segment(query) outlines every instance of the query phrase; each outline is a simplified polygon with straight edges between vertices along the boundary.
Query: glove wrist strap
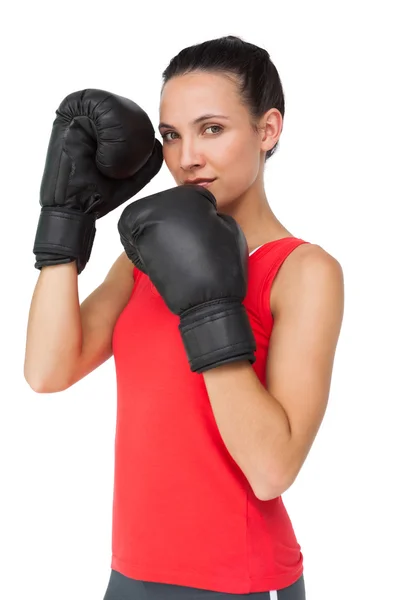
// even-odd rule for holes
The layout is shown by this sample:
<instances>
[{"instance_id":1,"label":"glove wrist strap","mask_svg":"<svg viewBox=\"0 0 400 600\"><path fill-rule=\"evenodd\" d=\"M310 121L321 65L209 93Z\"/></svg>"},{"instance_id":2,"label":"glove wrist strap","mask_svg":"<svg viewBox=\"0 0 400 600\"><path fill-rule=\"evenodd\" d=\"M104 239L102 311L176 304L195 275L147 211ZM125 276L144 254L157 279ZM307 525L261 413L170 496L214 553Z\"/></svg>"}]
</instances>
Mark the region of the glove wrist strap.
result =
<instances>
[{"instance_id":1,"label":"glove wrist strap","mask_svg":"<svg viewBox=\"0 0 400 600\"><path fill-rule=\"evenodd\" d=\"M249 360L251 364L255 362L255 354L256 346L254 337L245 308L240 300L233 300L229 299L202 305L198 307L191 309L180 315L180 323L179 328L188 358L191 370L195 372L200 373L220 365L236 361Z\"/></svg>"},{"instance_id":2,"label":"glove wrist strap","mask_svg":"<svg viewBox=\"0 0 400 600\"><path fill-rule=\"evenodd\" d=\"M40 269L44 266L60 264L76 260L78 274L83 270L89 260L96 231L95 225L96 221L95 214L87 214L64 208L42 207L37 228L33 251L36 256L35 268Z\"/></svg>"}]
</instances>

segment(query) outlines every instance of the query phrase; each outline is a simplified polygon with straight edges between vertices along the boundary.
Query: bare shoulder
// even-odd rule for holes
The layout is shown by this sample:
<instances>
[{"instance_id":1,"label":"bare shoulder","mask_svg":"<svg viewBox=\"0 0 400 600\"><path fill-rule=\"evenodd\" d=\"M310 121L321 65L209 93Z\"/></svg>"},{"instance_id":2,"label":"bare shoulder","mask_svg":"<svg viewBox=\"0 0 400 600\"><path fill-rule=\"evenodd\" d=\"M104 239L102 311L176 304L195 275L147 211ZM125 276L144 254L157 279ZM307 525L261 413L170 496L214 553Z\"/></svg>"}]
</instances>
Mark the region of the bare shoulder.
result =
<instances>
[{"instance_id":1,"label":"bare shoulder","mask_svg":"<svg viewBox=\"0 0 400 600\"><path fill-rule=\"evenodd\" d=\"M300 293L313 295L333 292L339 301L343 293L344 284L342 267L339 261L320 246L312 243L302 244L293 250L285 260L277 274L271 290L271 312L275 315L285 305L296 303L296 295Z\"/></svg>"}]
</instances>

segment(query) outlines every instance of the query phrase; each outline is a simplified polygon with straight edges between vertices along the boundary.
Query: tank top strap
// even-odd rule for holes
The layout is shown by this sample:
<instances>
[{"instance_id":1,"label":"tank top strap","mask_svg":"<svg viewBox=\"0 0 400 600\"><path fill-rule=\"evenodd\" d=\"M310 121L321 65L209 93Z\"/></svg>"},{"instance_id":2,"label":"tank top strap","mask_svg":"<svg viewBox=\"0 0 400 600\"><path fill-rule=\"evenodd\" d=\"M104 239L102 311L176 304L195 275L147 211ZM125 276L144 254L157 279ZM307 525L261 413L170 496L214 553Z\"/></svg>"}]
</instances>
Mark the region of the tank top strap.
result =
<instances>
[{"instance_id":1,"label":"tank top strap","mask_svg":"<svg viewBox=\"0 0 400 600\"><path fill-rule=\"evenodd\" d=\"M290 237L272 241L265 244L256 249L252 254L252 269L258 270L259 276L258 312L263 325L268 331L272 328L273 318L270 306L270 296L273 283L281 267L287 258L298 246L310 243L300 238L294 237Z\"/></svg>"}]
</instances>

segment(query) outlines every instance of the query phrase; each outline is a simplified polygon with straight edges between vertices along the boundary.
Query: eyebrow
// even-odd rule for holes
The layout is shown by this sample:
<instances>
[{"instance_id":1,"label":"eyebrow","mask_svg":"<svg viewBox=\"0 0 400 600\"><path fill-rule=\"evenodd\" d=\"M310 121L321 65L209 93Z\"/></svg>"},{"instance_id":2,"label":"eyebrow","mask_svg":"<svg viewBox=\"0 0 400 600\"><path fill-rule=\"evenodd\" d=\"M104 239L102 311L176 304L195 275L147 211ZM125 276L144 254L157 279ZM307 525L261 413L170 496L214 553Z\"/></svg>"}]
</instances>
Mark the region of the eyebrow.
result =
<instances>
[{"instance_id":1,"label":"eyebrow","mask_svg":"<svg viewBox=\"0 0 400 600\"><path fill-rule=\"evenodd\" d=\"M205 120L211 119L214 118L220 118L228 120L230 118L226 116L218 114L205 114L193 120L191 124L195 125ZM159 129L166 128L174 128L174 126L166 123L161 121L158 127Z\"/></svg>"}]
</instances>

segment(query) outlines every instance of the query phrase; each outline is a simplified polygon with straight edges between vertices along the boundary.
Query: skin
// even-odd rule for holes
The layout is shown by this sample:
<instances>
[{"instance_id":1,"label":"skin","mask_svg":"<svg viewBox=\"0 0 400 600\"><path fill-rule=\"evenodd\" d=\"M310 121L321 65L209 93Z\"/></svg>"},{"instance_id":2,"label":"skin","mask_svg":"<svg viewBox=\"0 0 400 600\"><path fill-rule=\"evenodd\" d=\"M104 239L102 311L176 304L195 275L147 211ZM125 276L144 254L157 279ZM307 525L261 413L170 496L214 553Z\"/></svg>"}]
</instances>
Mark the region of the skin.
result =
<instances>
[{"instance_id":1,"label":"skin","mask_svg":"<svg viewBox=\"0 0 400 600\"><path fill-rule=\"evenodd\" d=\"M342 321L344 305L344 289L343 272L338 261L317 244L301 244L287 256L273 282L270 297L270 308L275 322L270 337L266 372L267 386L262 385L251 365L243 361L222 366L206 371L203 376L217 425L227 448L246 476L259 500L267 500L277 497L289 488L296 478L310 450L324 416L328 400L335 352ZM265 243L285 237L293 237L271 211L264 188L264 158L267 151L276 145L282 130L282 116L278 110L272 109L265 113L254 128L248 109L239 96L234 80L219 73L192 73L169 80L162 91L160 106L160 132L164 140L164 159L177 185L182 185L187 178L217 177L209 188L216 198L218 211L233 216L242 228L250 251ZM225 115L228 119L213 117L196 124L194 120L207 113Z\"/></svg>"},{"instance_id":2,"label":"skin","mask_svg":"<svg viewBox=\"0 0 400 600\"><path fill-rule=\"evenodd\" d=\"M164 160L177 185L182 185L187 180L201 177L218 179L208 187L216 199L219 212L232 215L241 227L246 237L250 252L264 243L284 237L294 237L280 222L270 208L264 187L265 153L277 143L282 130L283 122L281 113L274 108L265 113L257 123L253 122L248 108L240 97L234 77L215 73L195 72L171 78L163 88L160 100L160 121L159 130L163 140ZM210 117L196 124L195 120L204 115L222 115L226 117Z\"/></svg>"}]
</instances>

